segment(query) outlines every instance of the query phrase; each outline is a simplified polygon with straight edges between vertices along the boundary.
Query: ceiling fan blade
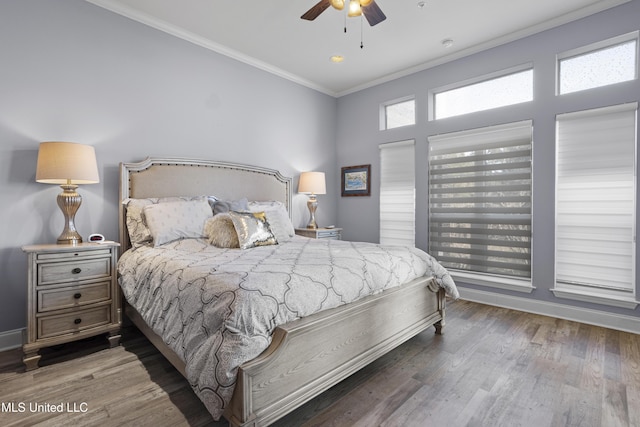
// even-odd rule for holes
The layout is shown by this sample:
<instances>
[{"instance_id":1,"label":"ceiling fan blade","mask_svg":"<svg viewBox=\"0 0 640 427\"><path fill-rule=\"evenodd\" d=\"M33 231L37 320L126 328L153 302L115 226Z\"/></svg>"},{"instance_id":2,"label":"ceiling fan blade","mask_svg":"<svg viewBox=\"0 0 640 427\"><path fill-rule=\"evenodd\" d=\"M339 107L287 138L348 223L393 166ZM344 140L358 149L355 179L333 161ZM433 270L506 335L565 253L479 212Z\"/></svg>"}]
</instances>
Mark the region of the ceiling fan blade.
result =
<instances>
[{"instance_id":1,"label":"ceiling fan blade","mask_svg":"<svg viewBox=\"0 0 640 427\"><path fill-rule=\"evenodd\" d=\"M330 6L330 0L321 0L304 14L300 18L311 21L314 20L323 12Z\"/></svg>"},{"instance_id":2,"label":"ceiling fan blade","mask_svg":"<svg viewBox=\"0 0 640 427\"><path fill-rule=\"evenodd\" d=\"M371 26L374 26L386 19L385 15L377 4L374 1L369 5L361 8L367 20Z\"/></svg>"}]
</instances>

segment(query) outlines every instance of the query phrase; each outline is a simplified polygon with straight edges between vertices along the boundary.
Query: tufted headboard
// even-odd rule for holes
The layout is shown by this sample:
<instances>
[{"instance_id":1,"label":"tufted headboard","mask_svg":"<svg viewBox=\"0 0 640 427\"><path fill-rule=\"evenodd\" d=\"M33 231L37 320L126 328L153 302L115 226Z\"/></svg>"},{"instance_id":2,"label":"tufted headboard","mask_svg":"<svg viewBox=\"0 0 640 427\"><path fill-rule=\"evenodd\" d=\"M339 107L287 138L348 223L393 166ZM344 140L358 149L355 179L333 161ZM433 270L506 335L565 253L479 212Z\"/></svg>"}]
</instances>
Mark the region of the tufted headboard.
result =
<instances>
[{"instance_id":1,"label":"tufted headboard","mask_svg":"<svg viewBox=\"0 0 640 427\"><path fill-rule=\"evenodd\" d=\"M123 201L129 198L142 198L180 196L197 196L201 195L214 196L222 200L234 200L245 197L249 200L263 201L274 200L280 201L286 205L288 211L291 212L292 178L282 176L279 171L271 169L247 165L215 161L181 158L155 158L149 157L140 162L120 164L119 236L123 252L131 247L126 226L126 211Z\"/></svg>"}]
</instances>

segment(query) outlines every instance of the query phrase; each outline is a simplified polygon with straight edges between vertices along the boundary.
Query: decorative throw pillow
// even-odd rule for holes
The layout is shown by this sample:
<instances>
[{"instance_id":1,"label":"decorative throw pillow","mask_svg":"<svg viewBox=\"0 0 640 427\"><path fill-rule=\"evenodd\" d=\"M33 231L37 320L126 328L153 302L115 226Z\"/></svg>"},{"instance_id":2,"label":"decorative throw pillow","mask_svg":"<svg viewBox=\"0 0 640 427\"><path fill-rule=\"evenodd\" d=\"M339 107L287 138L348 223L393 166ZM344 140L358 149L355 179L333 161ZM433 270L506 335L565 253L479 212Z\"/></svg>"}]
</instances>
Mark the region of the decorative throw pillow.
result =
<instances>
[{"instance_id":1,"label":"decorative throw pillow","mask_svg":"<svg viewBox=\"0 0 640 427\"><path fill-rule=\"evenodd\" d=\"M240 249L246 249L258 246L274 245L278 243L270 228L264 212L239 212L231 211L229 214L233 222L238 238Z\"/></svg>"},{"instance_id":2,"label":"decorative throw pillow","mask_svg":"<svg viewBox=\"0 0 640 427\"><path fill-rule=\"evenodd\" d=\"M143 208L157 201L159 199L128 199L123 202L126 208L126 224L129 237L132 246L135 247L152 243L152 238L151 234L143 219Z\"/></svg>"},{"instance_id":3,"label":"decorative throw pillow","mask_svg":"<svg viewBox=\"0 0 640 427\"><path fill-rule=\"evenodd\" d=\"M248 209L247 205L248 201L247 198L241 198L243 199L229 201L221 200L216 200L211 202L212 207L213 211L213 216L221 213L226 213L232 211L247 211Z\"/></svg>"},{"instance_id":4,"label":"decorative throw pillow","mask_svg":"<svg viewBox=\"0 0 640 427\"><path fill-rule=\"evenodd\" d=\"M269 222L270 227L278 242L281 243L288 241L295 235L295 230L285 206L282 202L276 201L259 202L255 201L248 202L248 210L251 212L265 212L267 221Z\"/></svg>"},{"instance_id":5,"label":"decorative throw pillow","mask_svg":"<svg viewBox=\"0 0 640 427\"><path fill-rule=\"evenodd\" d=\"M131 245L135 247L152 244L153 238L145 220L143 211L144 207L154 204L179 201L206 200L205 196L187 196L181 197L177 196L175 197L152 198L138 199L134 199L130 198L122 201L126 208L126 224Z\"/></svg>"},{"instance_id":6,"label":"decorative throw pillow","mask_svg":"<svg viewBox=\"0 0 640 427\"><path fill-rule=\"evenodd\" d=\"M154 246L162 245L176 240L188 238L204 238L204 225L207 219L212 217L211 208L206 200L197 200L195 201L181 201L152 204L144 207L143 212L147 225L153 238Z\"/></svg>"},{"instance_id":7,"label":"decorative throw pillow","mask_svg":"<svg viewBox=\"0 0 640 427\"><path fill-rule=\"evenodd\" d=\"M208 242L212 245L221 248L238 248L240 247L236 230L232 219L229 213L223 213L216 215L206 221L204 229L204 232L208 239Z\"/></svg>"}]
</instances>

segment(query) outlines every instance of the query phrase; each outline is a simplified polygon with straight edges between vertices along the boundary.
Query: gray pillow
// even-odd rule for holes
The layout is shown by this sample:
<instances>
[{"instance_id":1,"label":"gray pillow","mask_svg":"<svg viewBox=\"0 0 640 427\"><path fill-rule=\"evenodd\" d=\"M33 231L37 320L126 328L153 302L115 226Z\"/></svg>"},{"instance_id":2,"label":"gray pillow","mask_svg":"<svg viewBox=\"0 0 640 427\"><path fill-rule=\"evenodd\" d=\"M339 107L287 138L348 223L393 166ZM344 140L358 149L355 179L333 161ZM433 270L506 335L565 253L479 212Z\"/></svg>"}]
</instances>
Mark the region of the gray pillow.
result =
<instances>
[{"instance_id":1,"label":"gray pillow","mask_svg":"<svg viewBox=\"0 0 640 427\"><path fill-rule=\"evenodd\" d=\"M248 210L248 202L247 198L243 198L238 200L228 201L220 200L210 201L213 211L213 216L221 213L226 213L232 211L238 211L240 212Z\"/></svg>"}]
</instances>

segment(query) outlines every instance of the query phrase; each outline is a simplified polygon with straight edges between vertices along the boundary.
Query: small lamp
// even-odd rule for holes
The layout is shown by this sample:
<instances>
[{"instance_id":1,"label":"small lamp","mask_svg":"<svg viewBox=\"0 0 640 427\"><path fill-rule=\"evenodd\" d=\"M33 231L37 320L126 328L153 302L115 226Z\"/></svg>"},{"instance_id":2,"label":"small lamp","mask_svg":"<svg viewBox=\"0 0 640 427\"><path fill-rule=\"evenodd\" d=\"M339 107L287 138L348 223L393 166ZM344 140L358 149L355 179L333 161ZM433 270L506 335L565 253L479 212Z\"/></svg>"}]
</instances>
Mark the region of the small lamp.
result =
<instances>
[{"instance_id":1,"label":"small lamp","mask_svg":"<svg viewBox=\"0 0 640 427\"><path fill-rule=\"evenodd\" d=\"M362 12L361 5L359 0L350 0L350 2L348 8L348 17L354 17L361 16Z\"/></svg>"},{"instance_id":2,"label":"small lamp","mask_svg":"<svg viewBox=\"0 0 640 427\"><path fill-rule=\"evenodd\" d=\"M307 226L310 229L318 229L315 217L315 212L317 208L317 201L316 194L326 194L325 172L302 172L299 179L298 192L310 194L307 204L310 214L310 220Z\"/></svg>"},{"instance_id":3,"label":"small lamp","mask_svg":"<svg viewBox=\"0 0 640 427\"><path fill-rule=\"evenodd\" d=\"M82 238L74 227L75 215L82 201L81 197L76 191L78 184L93 184L99 182L99 177L94 147L86 145L67 142L42 142L39 148L37 164L36 181L40 183L53 184L59 184L64 191L57 196L57 202L65 218L65 228L57 240L57 244L73 244L82 243Z\"/></svg>"},{"instance_id":4,"label":"small lamp","mask_svg":"<svg viewBox=\"0 0 640 427\"><path fill-rule=\"evenodd\" d=\"M344 0L330 0L330 3L334 8L338 10L342 10L344 7Z\"/></svg>"}]
</instances>

